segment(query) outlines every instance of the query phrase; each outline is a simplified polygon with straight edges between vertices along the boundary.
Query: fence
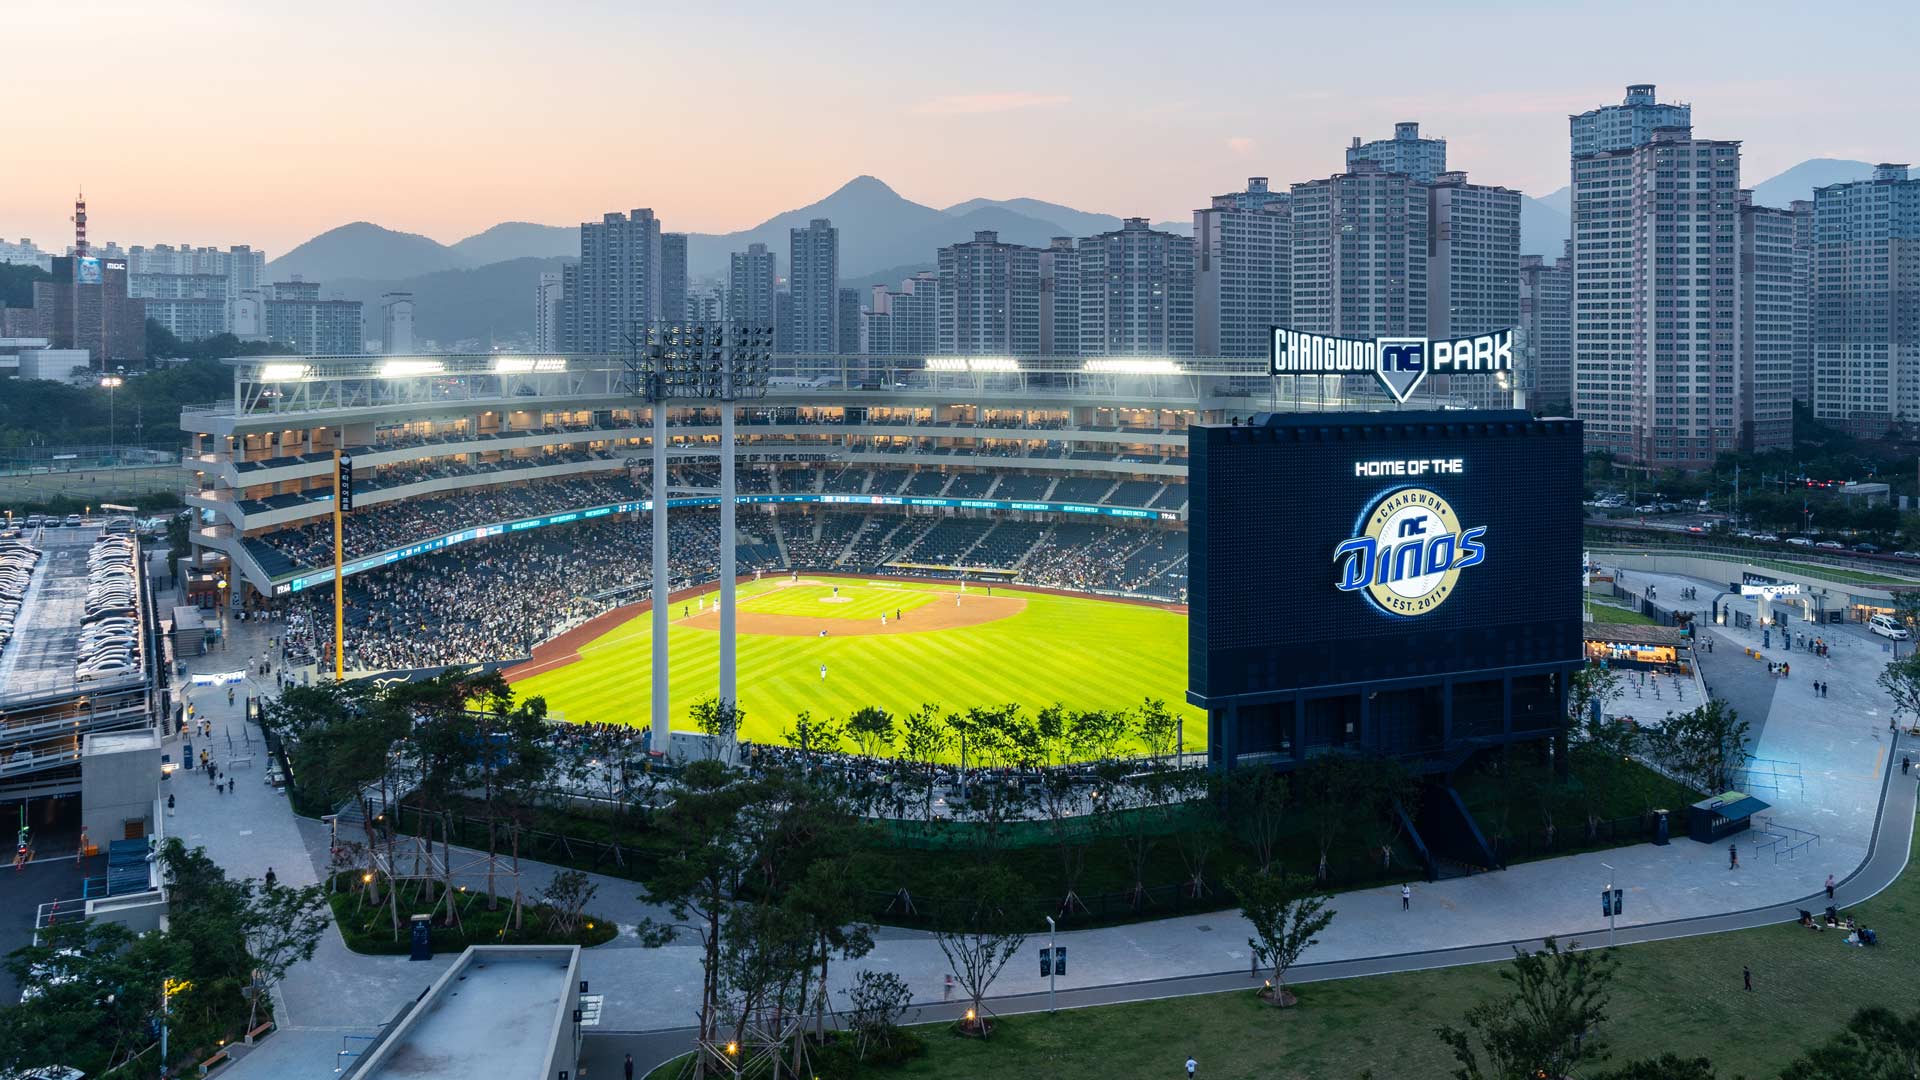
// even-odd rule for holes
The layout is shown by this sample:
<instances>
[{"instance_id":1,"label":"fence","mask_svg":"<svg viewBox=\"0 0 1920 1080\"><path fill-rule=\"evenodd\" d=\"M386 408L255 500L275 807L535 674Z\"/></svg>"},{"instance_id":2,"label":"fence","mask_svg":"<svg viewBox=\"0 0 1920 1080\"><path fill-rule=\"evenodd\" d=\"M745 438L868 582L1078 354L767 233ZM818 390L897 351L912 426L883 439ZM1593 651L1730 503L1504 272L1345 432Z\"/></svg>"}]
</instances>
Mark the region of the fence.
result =
<instances>
[{"instance_id":1,"label":"fence","mask_svg":"<svg viewBox=\"0 0 1920 1080\"><path fill-rule=\"evenodd\" d=\"M1652 839L1656 833L1658 814L1649 813L1628 817L1602 820L1590 826L1583 820L1570 827L1556 828L1550 838L1543 833L1489 838L1502 864L1617 846ZM1669 808L1673 814L1682 808Z\"/></svg>"}]
</instances>

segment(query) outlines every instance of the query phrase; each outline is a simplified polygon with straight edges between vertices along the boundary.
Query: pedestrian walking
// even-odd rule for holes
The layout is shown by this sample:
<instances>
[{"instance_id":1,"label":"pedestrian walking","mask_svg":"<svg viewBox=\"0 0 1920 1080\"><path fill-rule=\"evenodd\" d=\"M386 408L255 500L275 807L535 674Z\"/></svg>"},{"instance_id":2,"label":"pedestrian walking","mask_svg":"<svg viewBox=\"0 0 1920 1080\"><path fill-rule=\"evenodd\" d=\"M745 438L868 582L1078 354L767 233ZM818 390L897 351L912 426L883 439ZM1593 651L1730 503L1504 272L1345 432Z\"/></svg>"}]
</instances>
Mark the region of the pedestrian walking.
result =
<instances>
[{"instance_id":1,"label":"pedestrian walking","mask_svg":"<svg viewBox=\"0 0 1920 1080\"><path fill-rule=\"evenodd\" d=\"M227 793L233 793L235 787L236 781L230 777L226 781L226 787Z\"/></svg>"},{"instance_id":2,"label":"pedestrian walking","mask_svg":"<svg viewBox=\"0 0 1920 1080\"><path fill-rule=\"evenodd\" d=\"M1409 884L1403 883L1401 890L1402 910L1406 911L1410 910L1411 891Z\"/></svg>"},{"instance_id":3,"label":"pedestrian walking","mask_svg":"<svg viewBox=\"0 0 1920 1080\"><path fill-rule=\"evenodd\" d=\"M820 667L820 677L822 681L825 681L827 674L827 665L823 662Z\"/></svg>"},{"instance_id":4,"label":"pedestrian walking","mask_svg":"<svg viewBox=\"0 0 1920 1080\"><path fill-rule=\"evenodd\" d=\"M272 867L268 867L264 876L264 883L268 888L272 888L277 882L276 874Z\"/></svg>"},{"instance_id":5,"label":"pedestrian walking","mask_svg":"<svg viewBox=\"0 0 1920 1080\"><path fill-rule=\"evenodd\" d=\"M1751 992L1753 989L1752 977L1750 967L1743 964L1743 983L1745 991Z\"/></svg>"},{"instance_id":6,"label":"pedestrian walking","mask_svg":"<svg viewBox=\"0 0 1920 1080\"><path fill-rule=\"evenodd\" d=\"M623 1066L624 1074L624 1080L634 1080L635 1072L634 1062L631 1052L625 1055Z\"/></svg>"},{"instance_id":7,"label":"pedestrian walking","mask_svg":"<svg viewBox=\"0 0 1920 1080\"><path fill-rule=\"evenodd\" d=\"M1185 1063L1186 1076L1191 1080L1197 1075L1197 1062L1190 1054Z\"/></svg>"},{"instance_id":8,"label":"pedestrian walking","mask_svg":"<svg viewBox=\"0 0 1920 1080\"><path fill-rule=\"evenodd\" d=\"M1737 843L1730 843L1728 848L1729 858L1729 870L1733 870L1738 868Z\"/></svg>"},{"instance_id":9,"label":"pedestrian walking","mask_svg":"<svg viewBox=\"0 0 1920 1080\"><path fill-rule=\"evenodd\" d=\"M1901 766L1903 776L1908 773L1911 765L1911 760L1910 755L1903 755Z\"/></svg>"},{"instance_id":10,"label":"pedestrian walking","mask_svg":"<svg viewBox=\"0 0 1920 1080\"><path fill-rule=\"evenodd\" d=\"M1827 899L1831 902L1834 898L1835 890L1835 882L1833 874L1829 874L1826 879L1825 884L1825 891Z\"/></svg>"}]
</instances>

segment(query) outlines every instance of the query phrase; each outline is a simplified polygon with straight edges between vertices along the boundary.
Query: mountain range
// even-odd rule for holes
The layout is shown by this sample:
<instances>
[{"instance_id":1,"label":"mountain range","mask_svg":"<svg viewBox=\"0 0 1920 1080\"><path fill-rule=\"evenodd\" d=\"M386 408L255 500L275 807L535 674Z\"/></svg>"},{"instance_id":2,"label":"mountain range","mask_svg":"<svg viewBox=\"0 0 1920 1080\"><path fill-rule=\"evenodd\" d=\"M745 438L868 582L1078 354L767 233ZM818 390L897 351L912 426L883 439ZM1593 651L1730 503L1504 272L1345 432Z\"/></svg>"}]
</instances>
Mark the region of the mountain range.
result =
<instances>
[{"instance_id":1,"label":"mountain range","mask_svg":"<svg viewBox=\"0 0 1920 1080\"><path fill-rule=\"evenodd\" d=\"M362 221L344 225L310 239L268 265L271 280L305 279L323 282L327 295L364 301L370 326L378 319L378 297L389 290L415 293L418 335L447 345L460 340L507 340L530 331L535 274L556 269L578 254L579 227L507 221L451 244ZM839 228L842 285L891 284L931 266L936 250L985 230L996 231L1002 241L1042 247L1054 236L1082 237L1121 227L1121 218L1031 198L971 199L940 209L906 199L877 178L861 175L814 203L776 215L748 229L724 234L689 234L689 273L693 279L725 277L729 254L757 242L778 253L784 270L789 230L825 216ZM1754 186L1755 202L1776 207L1811 197L1814 187L1870 176L1873 165L1860 160L1810 159ZM1563 188L1540 197L1522 197L1522 253L1557 258L1570 231L1570 190ZM1189 222L1158 222L1154 227L1189 235Z\"/></svg>"}]
</instances>

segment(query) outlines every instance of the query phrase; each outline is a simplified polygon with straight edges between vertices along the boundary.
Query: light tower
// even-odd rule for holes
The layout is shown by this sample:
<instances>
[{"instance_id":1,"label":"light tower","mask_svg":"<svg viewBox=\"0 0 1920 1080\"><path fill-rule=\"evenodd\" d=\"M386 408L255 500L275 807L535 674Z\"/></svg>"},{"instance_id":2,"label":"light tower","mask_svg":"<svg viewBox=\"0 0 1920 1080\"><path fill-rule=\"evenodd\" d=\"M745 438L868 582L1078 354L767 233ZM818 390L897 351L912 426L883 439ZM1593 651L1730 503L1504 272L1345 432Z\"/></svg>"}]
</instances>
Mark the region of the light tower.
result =
<instances>
[{"instance_id":1,"label":"light tower","mask_svg":"<svg viewBox=\"0 0 1920 1080\"><path fill-rule=\"evenodd\" d=\"M670 590L666 412L670 399L719 399L724 403L721 448L722 489L721 498L721 624L720 703L730 706L734 700L733 580L735 559L733 529L735 502L733 404L741 395L764 391L771 351L772 329L757 325L697 324L672 323L631 331L624 337L628 346L626 390L649 403L651 414L652 611L651 686L649 751L665 754L670 748L671 726L668 635Z\"/></svg>"}]
</instances>

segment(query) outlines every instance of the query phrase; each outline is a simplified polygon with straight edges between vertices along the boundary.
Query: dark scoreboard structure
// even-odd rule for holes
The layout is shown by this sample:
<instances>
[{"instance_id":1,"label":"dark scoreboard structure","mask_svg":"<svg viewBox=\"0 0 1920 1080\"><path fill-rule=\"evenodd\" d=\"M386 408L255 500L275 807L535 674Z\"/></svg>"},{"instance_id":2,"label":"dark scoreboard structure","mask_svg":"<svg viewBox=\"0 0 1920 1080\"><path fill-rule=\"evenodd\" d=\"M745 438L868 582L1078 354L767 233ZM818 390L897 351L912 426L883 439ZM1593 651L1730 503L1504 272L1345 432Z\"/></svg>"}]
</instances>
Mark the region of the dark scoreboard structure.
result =
<instances>
[{"instance_id":1,"label":"dark scoreboard structure","mask_svg":"<svg viewBox=\"0 0 1920 1080\"><path fill-rule=\"evenodd\" d=\"M1258 415L1249 424L1196 426L1190 433L1190 702L1209 711L1210 752L1217 768L1259 762L1285 766L1332 749L1406 757L1415 768L1449 769L1476 747L1555 735L1563 729L1567 677L1582 665L1582 433L1577 420L1538 420L1519 410Z\"/></svg>"}]
</instances>

